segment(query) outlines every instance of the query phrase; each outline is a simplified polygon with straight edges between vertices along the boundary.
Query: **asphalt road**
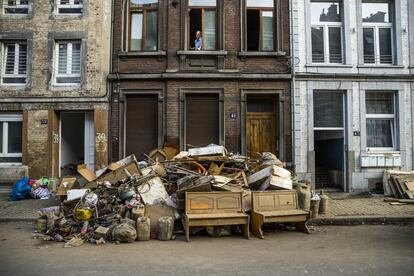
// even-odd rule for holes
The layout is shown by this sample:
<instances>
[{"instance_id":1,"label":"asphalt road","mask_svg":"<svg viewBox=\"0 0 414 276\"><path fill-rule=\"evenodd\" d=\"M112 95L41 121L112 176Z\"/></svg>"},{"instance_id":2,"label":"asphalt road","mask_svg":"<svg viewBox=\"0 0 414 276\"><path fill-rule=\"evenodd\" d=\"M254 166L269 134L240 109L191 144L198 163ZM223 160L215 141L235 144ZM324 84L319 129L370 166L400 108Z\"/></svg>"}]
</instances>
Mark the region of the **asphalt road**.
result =
<instances>
[{"instance_id":1,"label":"asphalt road","mask_svg":"<svg viewBox=\"0 0 414 276\"><path fill-rule=\"evenodd\" d=\"M108 244L100 246L86 244L76 248L62 248L62 243L48 242L31 239L32 224L20 222L21 223L0 223L0 275L177 275L351 275L414 275L414 226L331 226L315 227L310 235L288 230L266 233L264 241L253 237L248 241L239 236L216 238L201 236L192 237L191 243L184 242L182 236L178 236L176 241L163 242L159 241L138 242L131 244Z\"/></svg>"}]
</instances>

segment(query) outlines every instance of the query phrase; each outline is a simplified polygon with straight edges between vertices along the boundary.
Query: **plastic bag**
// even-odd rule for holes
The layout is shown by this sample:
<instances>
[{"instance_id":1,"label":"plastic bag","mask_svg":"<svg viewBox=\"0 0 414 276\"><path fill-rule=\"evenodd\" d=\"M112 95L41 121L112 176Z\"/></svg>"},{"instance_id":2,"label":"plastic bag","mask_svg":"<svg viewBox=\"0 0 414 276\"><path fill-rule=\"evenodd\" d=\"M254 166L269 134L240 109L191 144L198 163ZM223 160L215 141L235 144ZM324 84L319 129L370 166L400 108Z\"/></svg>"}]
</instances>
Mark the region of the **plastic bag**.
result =
<instances>
[{"instance_id":1,"label":"plastic bag","mask_svg":"<svg viewBox=\"0 0 414 276\"><path fill-rule=\"evenodd\" d=\"M19 180L18 180L13 187L13 189L9 197L9 200L14 201L20 200L24 199L28 197L31 191L31 187L32 188L29 183L29 178L23 178Z\"/></svg>"}]
</instances>

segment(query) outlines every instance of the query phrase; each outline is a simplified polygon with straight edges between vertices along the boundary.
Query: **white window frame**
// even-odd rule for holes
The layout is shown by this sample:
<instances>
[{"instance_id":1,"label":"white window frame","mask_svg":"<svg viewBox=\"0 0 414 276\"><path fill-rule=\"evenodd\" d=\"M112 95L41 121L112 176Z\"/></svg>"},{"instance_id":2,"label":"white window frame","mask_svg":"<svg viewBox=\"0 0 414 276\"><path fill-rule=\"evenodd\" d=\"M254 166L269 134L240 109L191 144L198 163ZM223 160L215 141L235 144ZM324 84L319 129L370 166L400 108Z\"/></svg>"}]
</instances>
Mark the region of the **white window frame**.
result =
<instances>
[{"instance_id":1,"label":"white window frame","mask_svg":"<svg viewBox=\"0 0 414 276\"><path fill-rule=\"evenodd\" d=\"M27 43L26 41L24 42L5 42L1 43L1 52L0 63L1 61L0 68L1 68L0 73L0 83L1 85L10 86L23 86L27 84L28 57L28 50ZM11 45L14 44L15 48L14 64L13 73L14 74L7 74L6 72L7 52L7 45ZM25 44L26 46L26 74L19 74L20 49L20 45L22 45ZM23 83L4 83L3 80L4 77L11 78L25 78L25 82Z\"/></svg>"},{"instance_id":2,"label":"white window frame","mask_svg":"<svg viewBox=\"0 0 414 276\"><path fill-rule=\"evenodd\" d=\"M390 120L391 122L391 133L392 147L369 147L368 144L368 135L366 135L366 139L367 149L369 151L393 151L397 150L396 139L397 128L396 127L396 114L397 112L396 107L397 109L396 100L396 93L394 92L389 92L387 91L383 93L392 93L393 107L393 114L372 114L366 113L365 118L366 116L365 124L366 126L368 118L369 119L373 119ZM376 91L367 91L364 93L374 92L378 92ZM366 96L365 98L365 106L366 104Z\"/></svg>"},{"instance_id":3,"label":"white window frame","mask_svg":"<svg viewBox=\"0 0 414 276\"><path fill-rule=\"evenodd\" d=\"M343 64L344 62L344 57L345 57L344 53L343 28L343 2L341 1L337 4L339 4L340 13L341 17L341 21L339 22L311 22L311 32L312 32L312 28L323 28L324 50L324 62L314 62L313 59L312 44L312 40L311 43L311 57L312 63L317 64ZM341 62L330 62L329 41L329 28L332 27L336 28L340 27L341 49ZM331 2L321 1L311 1L311 3L309 4L316 3L322 3L324 2L329 3ZM311 41L312 39L312 34L311 35Z\"/></svg>"},{"instance_id":4,"label":"white window frame","mask_svg":"<svg viewBox=\"0 0 414 276\"><path fill-rule=\"evenodd\" d=\"M9 6L8 1L9 0L0 0L3 2L2 7L2 13L5 14L15 15L22 14L28 14L29 12L29 4L31 0L28 0L28 3L26 4L21 4L21 0L14 0L16 4L12 6ZM5 9L7 8L12 8L19 9L26 8L28 12L26 13L6 13Z\"/></svg>"},{"instance_id":5,"label":"white window frame","mask_svg":"<svg viewBox=\"0 0 414 276\"><path fill-rule=\"evenodd\" d=\"M84 4L84 0L82 0L82 3L80 4L75 4L74 1L76 0L67 0L70 2L67 4L61 4L61 1L63 0L56 0L56 13L62 15L78 15L83 13ZM73 9L75 8L79 8L83 10L79 13L59 13L59 10L62 9Z\"/></svg>"},{"instance_id":6,"label":"white window frame","mask_svg":"<svg viewBox=\"0 0 414 276\"><path fill-rule=\"evenodd\" d=\"M393 31L394 26L393 19L390 14L389 16L390 20L393 20L392 22L364 22L362 17L362 30L367 29L373 29L374 43L374 62L372 63L366 63L365 60L365 49L363 49L363 58L364 64L369 65L371 65L394 64L395 60L394 43L394 29ZM386 28L390 29L391 33L391 42L390 40L391 46L391 63L381 63L380 53L379 30L379 29L383 29L381 28ZM392 2L386 2L390 4L390 9L394 9L394 3ZM385 2L378 1L378 3L383 3Z\"/></svg>"},{"instance_id":7,"label":"white window frame","mask_svg":"<svg viewBox=\"0 0 414 276\"><path fill-rule=\"evenodd\" d=\"M3 124L3 131L0 135L2 135L3 141L3 148L1 153L0 151L0 157L22 157L22 153L8 153L8 123L11 122L23 122L22 115L18 114L0 114L0 124ZM20 165L23 163L19 162L0 162L0 165Z\"/></svg>"},{"instance_id":8,"label":"white window frame","mask_svg":"<svg viewBox=\"0 0 414 276\"><path fill-rule=\"evenodd\" d=\"M82 63L82 59L81 55L82 51L82 44L81 40L73 40L69 41L55 41L54 58L54 72L53 81L54 85L60 86L75 85L80 85L81 81ZM78 73L72 73L72 62L69 62L70 59L68 58L72 56L73 43L74 44L80 44L81 49L80 50L80 72ZM59 45L62 44L67 44L67 48L66 65L67 65L66 72L65 74L59 73ZM58 77L79 77L79 82L73 83L58 83L57 80Z\"/></svg>"}]
</instances>

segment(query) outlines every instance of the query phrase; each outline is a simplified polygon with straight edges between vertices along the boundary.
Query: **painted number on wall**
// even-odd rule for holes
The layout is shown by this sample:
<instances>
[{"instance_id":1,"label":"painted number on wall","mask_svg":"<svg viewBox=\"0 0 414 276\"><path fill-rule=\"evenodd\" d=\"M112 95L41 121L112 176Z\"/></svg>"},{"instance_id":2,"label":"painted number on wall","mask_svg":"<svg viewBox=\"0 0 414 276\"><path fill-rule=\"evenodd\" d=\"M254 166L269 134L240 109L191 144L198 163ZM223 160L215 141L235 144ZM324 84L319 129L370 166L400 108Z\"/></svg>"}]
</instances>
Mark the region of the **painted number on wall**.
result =
<instances>
[{"instance_id":1,"label":"painted number on wall","mask_svg":"<svg viewBox=\"0 0 414 276\"><path fill-rule=\"evenodd\" d=\"M105 133L96 133L95 140L96 152L106 152L107 150L107 137Z\"/></svg>"},{"instance_id":2,"label":"painted number on wall","mask_svg":"<svg viewBox=\"0 0 414 276\"><path fill-rule=\"evenodd\" d=\"M53 135L53 143L55 144L59 144L59 135L58 134L53 132L52 137Z\"/></svg>"}]
</instances>

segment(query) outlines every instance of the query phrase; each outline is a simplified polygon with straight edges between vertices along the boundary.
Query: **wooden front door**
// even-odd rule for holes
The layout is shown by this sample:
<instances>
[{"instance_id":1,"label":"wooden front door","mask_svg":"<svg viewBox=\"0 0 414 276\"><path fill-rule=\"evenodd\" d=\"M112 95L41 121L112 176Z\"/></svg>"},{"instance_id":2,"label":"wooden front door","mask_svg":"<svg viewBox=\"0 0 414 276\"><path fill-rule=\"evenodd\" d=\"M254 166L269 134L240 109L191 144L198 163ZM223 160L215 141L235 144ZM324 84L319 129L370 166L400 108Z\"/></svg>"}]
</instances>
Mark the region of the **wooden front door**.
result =
<instances>
[{"instance_id":1,"label":"wooden front door","mask_svg":"<svg viewBox=\"0 0 414 276\"><path fill-rule=\"evenodd\" d=\"M246 132L247 147L247 151L248 155L252 158L257 158L259 157L258 153L265 152L271 152L276 154L276 119L274 113L247 113Z\"/></svg>"}]
</instances>

